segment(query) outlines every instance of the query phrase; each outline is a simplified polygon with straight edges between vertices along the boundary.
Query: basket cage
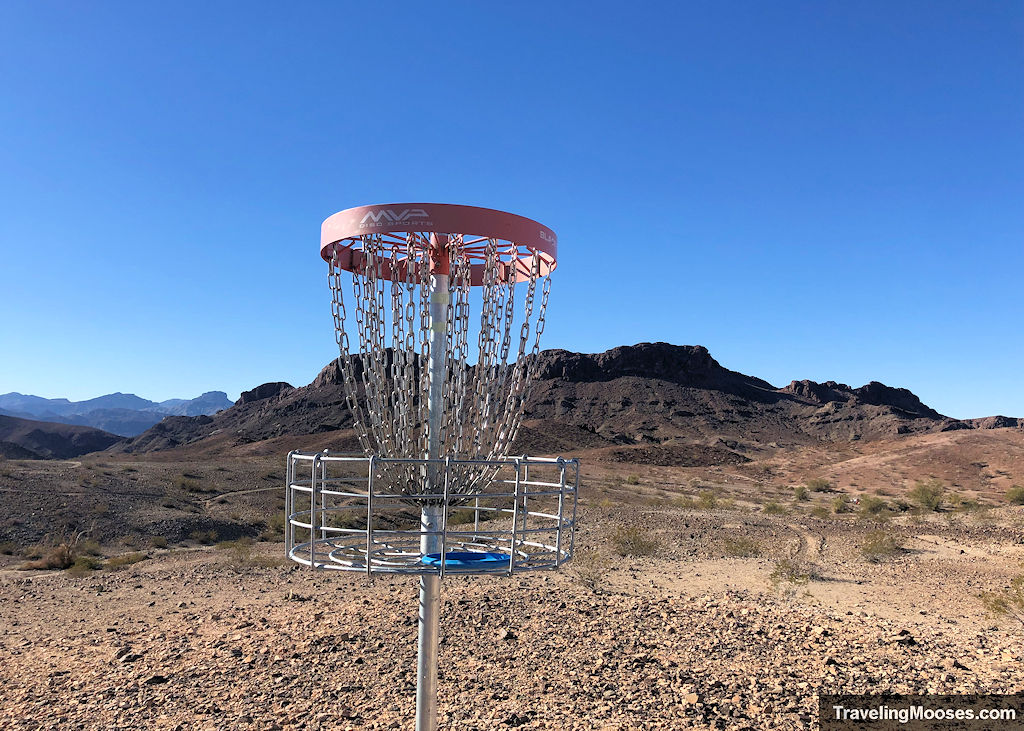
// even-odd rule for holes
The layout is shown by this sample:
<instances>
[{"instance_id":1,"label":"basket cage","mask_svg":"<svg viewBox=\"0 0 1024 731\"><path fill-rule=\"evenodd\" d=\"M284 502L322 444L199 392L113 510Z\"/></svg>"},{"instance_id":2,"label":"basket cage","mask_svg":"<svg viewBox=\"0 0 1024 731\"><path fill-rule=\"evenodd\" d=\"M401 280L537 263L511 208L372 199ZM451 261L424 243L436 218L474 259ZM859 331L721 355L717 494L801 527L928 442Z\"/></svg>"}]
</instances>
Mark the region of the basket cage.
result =
<instances>
[{"instance_id":1,"label":"basket cage","mask_svg":"<svg viewBox=\"0 0 1024 731\"><path fill-rule=\"evenodd\" d=\"M522 571L554 569L572 558L579 477L579 460L522 456L487 459L362 457L326 451L320 452L290 452L287 459L285 540L289 558L312 568L375 573L433 575L484 573L510 574ZM430 512L438 518L428 525L420 515ZM424 554L422 546L429 544L439 548L439 552ZM420 493L424 484L434 489Z\"/></svg>"}]
</instances>

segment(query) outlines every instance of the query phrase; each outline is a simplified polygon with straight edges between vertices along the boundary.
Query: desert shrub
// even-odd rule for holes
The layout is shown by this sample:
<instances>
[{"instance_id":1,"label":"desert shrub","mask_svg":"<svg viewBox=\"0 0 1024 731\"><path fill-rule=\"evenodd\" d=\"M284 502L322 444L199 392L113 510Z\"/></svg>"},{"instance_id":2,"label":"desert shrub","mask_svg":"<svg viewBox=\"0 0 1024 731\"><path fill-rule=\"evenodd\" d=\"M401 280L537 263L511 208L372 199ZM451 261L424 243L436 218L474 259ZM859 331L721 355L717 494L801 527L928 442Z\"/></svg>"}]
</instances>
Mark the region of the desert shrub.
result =
<instances>
[{"instance_id":1,"label":"desert shrub","mask_svg":"<svg viewBox=\"0 0 1024 731\"><path fill-rule=\"evenodd\" d=\"M129 466L124 466L121 470L122 473L134 473L138 471L137 469Z\"/></svg>"},{"instance_id":2,"label":"desert shrub","mask_svg":"<svg viewBox=\"0 0 1024 731\"><path fill-rule=\"evenodd\" d=\"M796 596L797 588L804 585L820 577L816 565L793 558L785 558L776 562L772 572L768 578L769 584L776 593L787 599L791 599Z\"/></svg>"},{"instance_id":3,"label":"desert shrub","mask_svg":"<svg viewBox=\"0 0 1024 731\"><path fill-rule=\"evenodd\" d=\"M1013 619L1024 625L1024 574L1013 578L1008 587L999 591L985 593L980 596L983 606L992 614L998 617L1003 617Z\"/></svg>"},{"instance_id":4,"label":"desert shrub","mask_svg":"<svg viewBox=\"0 0 1024 731\"><path fill-rule=\"evenodd\" d=\"M763 506L763 513L770 515L784 515L788 513L788 511L785 507L774 501L770 501Z\"/></svg>"},{"instance_id":5,"label":"desert shrub","mask_svg":"<svg viewBox=\"0 0 1024 731\"><path fill-rule=\"evenodd\" d=\"M881 530L870 531L866 536L860 550L861 554L866 561L873 563L881 563L898 555L903 550L903 543L899 537Z\"/></svg>"},{"instance_id":6,"label":"desert shrub","mask_svg":"<svg viewBox=\"0 0 1024 731\"><path fill-rule=\"evenodd\" d=\"M660 546L659 540L650 536L638 527L632 526L618 526L611 537L612 546L616 554L623 557L628 556L637 557L654 555Z\"/></svg>"},{"instance_id":7,"label":"desert shrub","mask_svg":"<svg viewBox=\"0 0 1024 731\"><path fill-rule=\"evenodd\" d=\"M217 550L224 551L227 557L226 565L230 568L239 572L250 567L270 567L280 565L280 560L264 557L254 551L254 540L243 537L237 540L220 542L216 546Z\"/></svg>"},{"instance_id":8,"label":"desert shrub","mask_svg":"<svg viewBox=\"0 0 1024 731\"><path fill-rule=\"evenodd\" d=\"M68 573L75 576L83 576L88 574L93 571L98 570L103 566L102 560L95 556L85 555L78 555L75 559L71 567L68 568Z\"/></svg>"},{"instance_id":9,"label":"desert shrub","mask_svg":"<svg viewBox=\"0 0 1024 731\"><path fill-rule=\"evenodd\" d=\"M451 525L471 524L475 522L475 517L476 511L470 508L462 508L453 511L448 518L448 523ZM481 519L483 518L483 514L481 514Z\"/></svg>"},{"instance_id":10,"label":"desert shrub","mask_svg":"<svg viewBox=\"0 0 1024 731\"><path fill-rule=\"evenodd\" d=\"M193 540L205 545L208 545L217 542L218 536L216 530L204 531L197 530L192 532L189 537Z\"/></svg>"},{"instance_id":11,"label":"desert shrub","mask_svg":"<svg viewBox=\"0 0 1024 731\"><path fill-rule=\"evenodd\" d=\"M697 505L696 501L693 497L685 495L677 496L672 502L672 504L678 507L686 509L695 509Z\"/></svg>"},{"instance_id":12,"label":"desert shrub","mask_svg":"<svg viewBox=\"0 0 1024 731\"><path fill-rule=\"evenodd\" d=\"M168 540L163 536L150 536L150 543L151 547L156 548L167 548L168 544Z\"/></svg>"},{"instance_id":13,"label":"desert shrub","mask_svg":"<svg viewBox=\"0 0 1024 731\"><path fill-rule=\"evenodd\" d=\"M1011 504L1020 505L1024 505L1024 487L1014 485L1006 492L1006 498Z\"/></svg>"},{"instance_id":14,"label":"desert shrub","mask_svg":"<svg viewBox=\"0 0 1024 731\"><path fill-rule=\"evenodd\" d=\"M717 507L723 510L731 510L735 509L736 505L734 499L730 497L725 497L717 499Z\"/></svg>"},{"instance_id":15,"label":"desert shrub","mask_svg":"<svg viewBox=\"0 0 1024 731\"><path fill-rule=\"evenodd\" d=\"M625 480L626 484L631 485L637 485L641 482L638 476L634 474L626 476Z\"/></svg>"},{"instance_id":16,"label":"desert shrub","mask_svg":"<svg viewBox=\"0 0 1024 731\"><path fill-rule=\"evenodd\" d=\"M762 551L761 544L755 540L742 536L737 537L726 537L722 542L724 551L727 556L743 558L755 557L761 555Z\"/></svg>"},{"instance_id":17,"label":"desert shrub","mask_svg":"<svg viewBox=\"0 0 1024 731\"><path fill-rule=\"evenodd\" d=\"M102 553L100 545L96 540L87 540L78 544L77 548L77 552L83 554L93 556L98 556Z\"/></svg>"},{"instance_id":18,"label":"desert shrub","mask_svg":"<svg viewBox=\"0 0 1024 731\"><path fill-rule=\"evenodd\" d=\"M283 512L279 513L274 512L266 523L266 527L260 534L259 538L263 541L274 541L283 539L285 528L286 518Z\"/></svg>"},{"instance_id":19,"label":"desert shrub","mask_svg":"<svg viewBox=\"0 0 1024 731\"><path fill-rule=\"evenodd\" d=\"M915 503L925 510L934 511L939 511L944 501L946 489L942 482L936 479L925 481L917 481L914 488L908 493L908 497Z\"/></svg>"},{"instance_id":20,"label":"desert shrub","mask_svg":"<svg viewBox=\"0 0 1024 731\"><path fill-rule=\"evenodd\" d=\"M852 512L853 509L848 497L845 495L837 495L832 501L832 510L837 514L842 514Z\"/></svg>"},{"instance_id":21,"label":"desert shrub","mask_svg":"<svg viewBox=\"0 0 1024 731\"><path fill-rule=\"evenodd\" d=\"M193 479L184 477L179 477L175 479L174 484L177 488L189 493L198 493L203 491L203 489L199 482Z\"/></svg>"},{"instance_id":22,"label":"desert shrub","mask_svg":"<svg viewBox=\"0 0 1024 731\"><path fill-rule=\"evenodd\" d=\"M138 552L131 552L133 553L124 554L110 558L105 565L107 569L115 570L143 561L149 557L144 553Z\"/></svg>"},{"instance_id":23,"label":"desert shrub","mask_svg":"<svg viewBox=\"0 0 1024 731\"><path fill-rule=\"evenodd\" d=\"M716 508L718 500L712 491L708 490L704 490L699 493L698 498L698 503L701 508L708 510Z\"/></svg>"},{"instance_id":24,"label":"desert shrub","mask_svg":"<svg viewBox=\"0 0 1024 731\"><path fill-rule=\"evenodd\" d=\"M824 478L813 478L804 483L807 489L813 492L827 492L832 490L832 483Z\"/></svg>"},{"instance_id":25,"label":"desert shrub","mask_svg":"<svg viewBox=\"0 0 1024 731\"><path fill-rule=\"evenodd\" d=\"M879 516L889 512L889 506L886 501L878 497L871 495L865 495L860 502L860 512L865 515L870 516Z\"/></svg>"},{"instance_id":26,"label":"desert shrub","mask_svg":"<svg viewBox=\"0 0 1024 731\"><path fill-rule=\"evenodd\" d=\"M75 558L72 546L67 543L62 543L52 547L35 560L29 561L25 563L19 568L23 570L61 570L69 568L74 564Z\"/></svg>"},{"instance_id":27,"label":"desert shrub","mask_svg":"<svg viewBox=\"0 0 1024 731\"><path fill-rule=\"evenodd\" d=\"M810 512L812 516L823 519L830 517L830 513L829 509L822 505L816 505L811 508Z\"/></svg>"},{"instance_id":28,"label":"desert shrub","mask_svg":"<svg viewBox=\"0 0 1024 731\"><path fill-rule=\"evenodd\" d=\"M794 499L798 501L804 501L809 499L809 491L807 487L802 485L799 485L794 488Z\"/></svg>"},{"instance_id":29,"label":"desert shrub","mask_svg":"<svg viewBox=\"0 0 1024 731\"><path fill-rule=\"evenodd\" d=\"M17 552L18 548L17 544L13 542L9 541L0 543L0 554L5 555L13 555Z\"/></svg>"},{"instance_id":30,"label":"desert shrub","mask_svg":"<svg viewBox=\"0 0 1024 731\"><path fill-rule=\"evenodd\" d=\"M597 593L603 589L606 577L611 569L611 563L606 556L593 549L581 549L574 553L571 565L571 576L578 583L590 591Z\"/></svg>"}]
</instances>

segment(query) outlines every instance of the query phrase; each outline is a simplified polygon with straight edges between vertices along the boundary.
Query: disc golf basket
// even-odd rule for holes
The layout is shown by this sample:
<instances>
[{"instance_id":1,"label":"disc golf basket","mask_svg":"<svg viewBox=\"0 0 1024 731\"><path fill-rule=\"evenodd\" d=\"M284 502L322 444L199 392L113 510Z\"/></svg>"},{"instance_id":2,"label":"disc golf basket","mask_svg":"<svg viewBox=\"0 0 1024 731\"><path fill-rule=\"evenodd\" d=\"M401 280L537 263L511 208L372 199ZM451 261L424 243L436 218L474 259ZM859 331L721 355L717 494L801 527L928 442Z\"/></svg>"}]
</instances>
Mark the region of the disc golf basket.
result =
<instances>
[{"instance_id":1,"label":"disc golf basket","mask_svg":"<svg viewBox=\"0 0 1024 731\"><path fill-rule=\"evenodd\" d=\"M578 460L507 455L518 429L536 365L552 273L556 266L557 239L552 229L518 215L468 206L417 203L358 207L339 212L322 223L321 255L328 264L341 377L363 454L290 452L286 480L286 545L289 558L315 569L419 575L420 585L416 730L435 730L440 579L447 575L505 574L557 568L572 556L579 473ZM358 354L351 353L348 326L359 340ZM344 291L351 286L351 317Z\"/></svg>"}]
</instances>

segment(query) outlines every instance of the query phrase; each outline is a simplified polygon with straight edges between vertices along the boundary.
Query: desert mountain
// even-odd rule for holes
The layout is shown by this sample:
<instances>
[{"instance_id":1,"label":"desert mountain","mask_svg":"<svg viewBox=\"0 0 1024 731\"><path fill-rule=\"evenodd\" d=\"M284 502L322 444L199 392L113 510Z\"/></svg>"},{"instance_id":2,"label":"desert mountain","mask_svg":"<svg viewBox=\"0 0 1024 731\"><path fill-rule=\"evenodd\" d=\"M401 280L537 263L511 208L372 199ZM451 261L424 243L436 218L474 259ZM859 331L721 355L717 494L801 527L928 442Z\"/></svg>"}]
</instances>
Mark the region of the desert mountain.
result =
<instances>
[{"instance_id":1,"label":"desert mountain","mask_svg":"<svg viewBox=\"0 0 1024 731\"><path fill-rule=\"evenodd\" d=\"M4 415L0 415L0 456L15 459L29 459L46 458L69 459L84 454L105 449L121 440L118 436L90 427L29 420Z\"/></svg>"},{"instance_id":2,"label":"desert mountain","mask_svg":"<svg viewBox=\"0 0 1024 731\"><path fill-rule=\"evenodd\" d=\"M168 415L183 415L192 416L215 413L233 405L224 392L212 391L193 399L172 399L161 402L147 400L133 394L115 393L83 401L73 402L66 399L49 399L14 392L0 395L0 414L33 420L89 426L123 436L134 436L146 430Z\"/></svg>"},{"instance_id":3,"label":"desert mountain","mask_svg":"<svg viewBox=\"0 0 1024 731\"><path fill-rule=\"evenodd\" d=\"M945 417L923 404L912 392L875 382L856 388L832 382L795 381L784 388L722 367L703 346L679 346L663 343L642 343L591 355L551 349L538 354L537 375L516 449L538 454L584 449L604 449L610 457L660 464L704 464L746 461L753 453L785 446L874 439L947 430L1021 425L1017 419L959 421ZM115 451L150 452L208 440L211 447L233 446L284 436L297 436L342 431L352 426L338 367L333 361L307 386L296 388L286 383L267 383L243 394L234 406L213 416L170 417L140 435L114 447ZM324 447L352 450L355 441L343 432L324 436Z\"/></svg>"}]
</instances>

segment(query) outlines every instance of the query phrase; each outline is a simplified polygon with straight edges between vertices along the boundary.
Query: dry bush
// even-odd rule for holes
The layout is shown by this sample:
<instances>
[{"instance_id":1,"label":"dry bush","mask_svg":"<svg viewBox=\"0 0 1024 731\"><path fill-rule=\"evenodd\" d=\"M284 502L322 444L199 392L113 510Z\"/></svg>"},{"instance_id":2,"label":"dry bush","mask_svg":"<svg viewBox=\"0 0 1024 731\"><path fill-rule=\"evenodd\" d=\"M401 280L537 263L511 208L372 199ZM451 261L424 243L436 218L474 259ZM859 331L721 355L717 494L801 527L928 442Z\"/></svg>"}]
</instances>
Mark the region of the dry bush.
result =
<instances>
[{"instance_id":1,"label":"dry bush","mask_svg":"<svg viewBox=\"0 0 1024 731\"><path fill-rule=\"evenodd\" d=\"M730 557L747 558L755 557L761 555L762 551L762 547L759 542L746 537L741 536L739 537L726 537L722 542L725 554Z\"/></svg>"},{"instance_id":2,"label":"dry bush","mask_svg":"<svg viewBox=\"0 0 1024 731\"><path fill-rule=\"evenodd\" d=\"M640 482L639 476L632 474L625 478L625 483L629 485L638 485Z\"/></svg>"},{"instance_id":3,"label":"dry bush","mask_svg":"<svg viewBox=\"0 0 1024 731\"><path fill-rule=\"evenodd\" d=\"M574 552L571 564L571 575L575 581L593 593L599 593L605 585L605 580L611 569L611 563L608 558L596 550L592 549L581 549Z\"/></svg>"},{"instance_id":4,"label":"dry bush","mask_svg":"<svg viewBox=\"0 0 1024 731\"><path fill-rule=\"evenodd\" d=\"M990 613L998 617L1014 619L1024 625L1024 574L1012 579L1009 586L997 592L989 592L979 595L983 605Z\"/></svg>"},{"instance_id":5,"label":"dry bush","mask_svg":"<svg viewBox=\"0 0 1024 731\"><path fill-rule=\"evenodd\" d=\"M82 547L91 549L95 546L98 554L98 545L93 541L82 541L90 531L79 531L68 534L64 533L47 545L37 546L28 553L31 560L18 567L22 570L61 570L69 568L74 565L77 557L83 554Z\"/></svg>"},{"instance_id":6,"label":"dry bush","mask_svg":"<svg viewBox=\"0 0 1024 731\"><path fill-rule=\"evenodd\" d=\"M809 491L807 487L802 485L799 485L794 488L794 499L798 501L804 501L809 500Z\"/></svg>"},{"instance_id":7,"label":"dry bush","mask_svg":"<svg viewBox=\"0 0 1024 731\"><path fill-rule=\"evenodd\" d=\"M832 483L824 478L813 478L804 483L807 489L813 492L830 492L833 488Z\"/></svg>"},{"instance_id":8,"label":"dry bush","mask_svg":"<svg viewBox=\"0 0 1024 731\"><path fill-rule=\"evenodd\" d=\"M19 567L22 570L61 570L69 568L74 564L75 558L72 547L66 543L62 543L52 547L47 551L38 559L26 562Z\"/></svg>"},{"instance_id":9,"label":"dry bush","mask_svg":"<svg viewBox=\"0 0 1024 731\"><path fill-rule=\"evenodd\" d=\"M149 540L151 547L156 548L168 548L168 541L166 537L157 535L155 536L151 536Z\"/></svg>"},{"instance_id":10,"label":"dry bush","mask_svg":"<svg viewBox=\"0 0 1024 731\"><path fill-rule=\"evenodd\" d=\"M209 545L217 542L218 536L216 530L202 531L199 530L191 532L189 538L204 545Z\"/></svg>"},{"instance_id":11,"label":"dry bush","mask_svg":"<svg viewBox=\"0 0 1024 731\"><path fill-rule=\"evenodd\" d=\"M784 515L789 512L786 508L774 501L770 501L763 506L763 513L770 515Z\"/></svg>"},{"instance_id":12,"label":"dry bush","mask_svg":"<svg viewBox=\"0 0 1024 731\"><path fill-rule=\"evenodd\" d=\"M18 548L17 544L11 541L0 543L0 554L7 555L13 555L17 552Z\"/></svg>"},{"instance_id":13,"label":"dry bush","mask_svg":"<svg viewBox=\"0 0 1024 731\"><path fill-rule=\"evenodd\" d=\"M707 510L711 510L716 508L718 503L717 499L713 492L709 490L704 490L699 493L698 498L698 503L700 507Z\"/></svg>"},{"instance_id":14,"label":"dry bush","mask_svg":"<svg viewBox=\"0 0 1024 731\"><path fill-rule=\"evenodd\" d=\"M902 552L903 548L902 539L896 536L881 530L876 530L868 533L860 550L861 554L869 563L880 563L890 559Z\"/></svg>"},{"instance_id":15,"label":"dry bush","mask_svg":"<svg viewBox=\"0 0 1024 731\"><path fill-rule=\"evenodd\" d=\"M611 538L612 547L616 554L624 557L628 556L635 557L649 556L655 554L660 547L660 543L657 539L650 536L638 527L632 526L619 526L615 530Z\"/></svg>"},{"instance_id":16,"label":"dry bush","mask_svg":"<svg viewBox=\"0 0 1024 731\"><path fill-rule=\"evenodd\" d=\"M825 506L821 505L816 505L811 508L810 512L812 516L823 519L829 518L831 514L829 510Z\"/></svg>"},{"instance_id":17,"label":"dry bush","mask_svg":"<svg viewBox=\"0 0 1024 731\"><path fill-rule=\"evenodd\" d=\"M925 481L917 481L914 488L908 494L909 498L923 509L931 511L939 511L944 501L946 489L942 482L936 479Z\"/></svg>"},{"instance_id":18,"label":"dry bush","mask_svg":"<svg viewBox=\"0 0 1024 731\"><path fill-rule=\"evenodd\" d=\"M769 583L773 590L784 598L791 599L795 597L798 587L806 585L811 581L820 578L819 570L814 564L795 558L786 558L778 560L768 578Z\"/></svg>"},{"instance_id":19,"label":"dry bush","mask_svg":"<svg viewBox=\"0 0 1024 731\"><path fill-rule=\"evenodd\" d=\"M1024 505L1024 487L1014 485L1006 492L1006 498L1011 504L1020 505Z\"/></svg>"},{"instance_id":20,"label":"dry bush","mask_svg":"<svg viewBox=\"0 0 1024 731\"><path fill-rule=\"evenodd\" d=\"M285 528L286 524L286 517L282 511L281 513L273 513L266 524L266 528L259 534L259 539L263 541L279 541L284 539Z\"/></svg>"},{"instance_id":21,"label":"dry bush","mask_svg":"<svg viewBox=\"0 0 1024 731\"><path fill-rule=\"evenodd\" d=\"M280 559L275 559L262 556L254 552L254 541L249 538L241 538L234 541L225 541L217 544L216 548L226 553L227 557L226 566L240 573L251 567L259 567L264 568L278 566L284 562Z\"/></svg>"}]
</instances>

